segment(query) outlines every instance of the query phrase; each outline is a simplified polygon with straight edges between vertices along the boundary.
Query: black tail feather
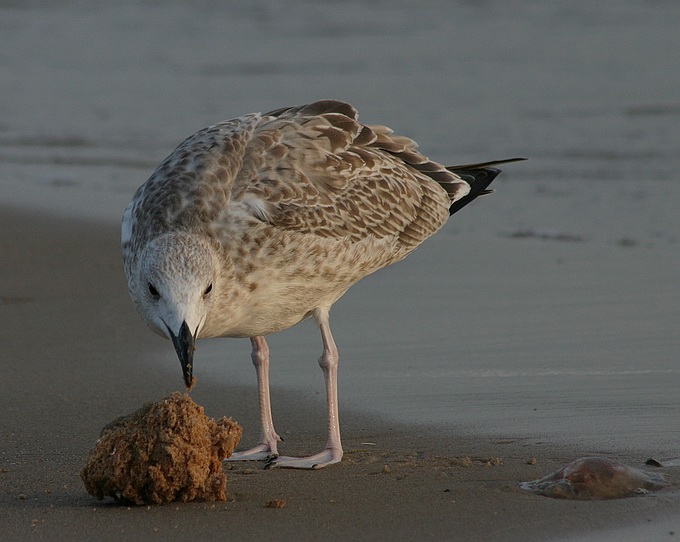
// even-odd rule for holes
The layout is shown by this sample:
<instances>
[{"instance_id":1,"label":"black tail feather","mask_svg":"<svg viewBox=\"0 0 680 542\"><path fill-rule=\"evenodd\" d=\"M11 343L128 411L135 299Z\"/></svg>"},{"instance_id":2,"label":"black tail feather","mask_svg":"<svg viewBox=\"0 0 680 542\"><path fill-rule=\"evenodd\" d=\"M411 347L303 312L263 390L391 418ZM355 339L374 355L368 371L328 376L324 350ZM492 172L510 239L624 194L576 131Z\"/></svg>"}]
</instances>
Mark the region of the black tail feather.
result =
<instances>
[{"instance_id":1,"label":"black tail feather","mask_svg":"<svg viewBox=\"0 0 680 542\"><path fill-rule=\"evenodd\" d=\"M492 167L501 164L525 160L525 158L513 158L501 160L479 163L454 166L447 166L446 169L459 176L470 184L471 189L469 193L461 199L454 202L449 209L449 214L452 215L464 207L469 203L478 197L494 191L487 188L502 170Z\"/></svg>"}]
</instances>

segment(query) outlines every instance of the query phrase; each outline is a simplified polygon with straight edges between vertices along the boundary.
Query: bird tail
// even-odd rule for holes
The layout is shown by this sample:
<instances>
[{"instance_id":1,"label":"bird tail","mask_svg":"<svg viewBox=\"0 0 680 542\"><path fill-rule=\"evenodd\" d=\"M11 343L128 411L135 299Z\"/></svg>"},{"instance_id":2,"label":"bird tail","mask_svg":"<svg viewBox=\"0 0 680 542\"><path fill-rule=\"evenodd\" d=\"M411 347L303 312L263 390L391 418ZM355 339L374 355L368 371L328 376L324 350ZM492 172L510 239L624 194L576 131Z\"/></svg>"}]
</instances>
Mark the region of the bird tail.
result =
<instances>
[{"instance_id":1,"label":"bird tail","mask_svg":"<svg viewBox=\"0 0 680 542\"><path fill-rule=\"evenodd\" d=\"M502 160L471 164L452 166L446 166L447 170L457 175L467 182L470 186L470 191L467 195L460 199L455 201L449 208L449 214L452 215L464 207L479 196L485 195L494 192L487 188L495 178L501 173L500 169L493 167L502 164L526 160L525 158L512 158Z\"/></svg>"}]
</instances>

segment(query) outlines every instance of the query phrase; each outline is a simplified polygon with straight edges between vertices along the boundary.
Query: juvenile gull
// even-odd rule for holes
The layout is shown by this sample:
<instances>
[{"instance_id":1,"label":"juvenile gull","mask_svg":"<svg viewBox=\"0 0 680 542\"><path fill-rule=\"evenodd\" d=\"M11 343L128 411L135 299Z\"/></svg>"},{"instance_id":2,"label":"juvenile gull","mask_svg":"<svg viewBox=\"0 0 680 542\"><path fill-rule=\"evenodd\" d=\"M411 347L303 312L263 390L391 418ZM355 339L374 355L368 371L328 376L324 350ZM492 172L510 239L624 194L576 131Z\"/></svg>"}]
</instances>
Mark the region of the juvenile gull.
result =
<instances>
[{"instance_id":1,"label":"juvenile gull","mask_svg":"<svg viewBox=\"0 0 680 542\"><path fill-rule=\"evenodd\" d=\"M155 332L173 341L187 386L191 385L195 339L213 337L250 337L253 361L257 374L262 431L260 441L253 449L234 454L231 459L269 460L268 466L320 468L342 460L337 397L338 352L329 327L329 309L351 286L365 276L403 258L444 225L449 216L483 193L500 171L492 166L513 160L449 167L430 161L416 150L416 143L382 126L365 126L357 121L357 111L347 103L329 100L260 114L254 113L204 128L181 143L135 194L123 217L122 250L129 291L136 308ZM279 437L272 422L269 388L269 350L265 336L290 327L311 316L320 327L323 350L319 363L325 376L328 416L328 439L324 451L308 457L297 458L278 456Z\"/></svg>"}]
</instances>

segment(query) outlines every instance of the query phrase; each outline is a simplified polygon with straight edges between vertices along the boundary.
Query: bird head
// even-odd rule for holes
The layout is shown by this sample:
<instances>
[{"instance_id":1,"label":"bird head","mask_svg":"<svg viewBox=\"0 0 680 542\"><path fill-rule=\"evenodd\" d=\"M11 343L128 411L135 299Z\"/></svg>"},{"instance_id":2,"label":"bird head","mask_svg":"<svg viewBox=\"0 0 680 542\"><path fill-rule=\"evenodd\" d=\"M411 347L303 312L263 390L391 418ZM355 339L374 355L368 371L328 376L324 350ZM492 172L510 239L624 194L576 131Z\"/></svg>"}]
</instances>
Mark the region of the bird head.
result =
<instances>
[{"instance_id":1,"label":"bird head","mask_svg":"<svg viewBox=\"0 0 680 542\"><path fill-rule=\"evenodd\" d=\"M212 306L218 284L218 260L216 248L204 238L184 233L168 233L153 239L145 248L138 261L137 272L132 278L130 292L134 303L150 327L157 333L171 340L179 359L187 387L191 386L193 374L193 358L196 340L199 336Z\"/></svg>"}]
</instances>

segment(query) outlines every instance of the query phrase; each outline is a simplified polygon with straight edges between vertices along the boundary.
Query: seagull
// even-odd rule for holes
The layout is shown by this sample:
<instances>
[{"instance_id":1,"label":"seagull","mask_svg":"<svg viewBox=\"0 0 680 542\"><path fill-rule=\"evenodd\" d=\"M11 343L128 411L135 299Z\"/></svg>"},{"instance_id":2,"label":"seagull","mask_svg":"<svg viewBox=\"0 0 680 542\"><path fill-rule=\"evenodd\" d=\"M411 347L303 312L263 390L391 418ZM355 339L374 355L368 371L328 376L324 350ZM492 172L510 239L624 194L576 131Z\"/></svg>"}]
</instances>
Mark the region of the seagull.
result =
<instances>
[{"instance_id":1,"label":"seagull","mask_svg":"<svg viewBox=\"0 0 680 542\"><path fill-rule=\"evenodd\" d=\"M196 339L215 337L250 338L258 385L261 426L260 442L253 448L233 454L230 460L265 460L267 467L317 469L340 462L343 454L338 415L337 375L339 355L328 320L331 306L358 280L407 256L446 223L449 217L476 198L491 191L486 188L500 172L495 166L518 159L445 167L418 153L415 141L395 134L388 127L361 125L355 107L341 101L325 100L301 106L283 108L264 114L252 113L208 127L183 140L136 192L123 217L121 235L123 260L129 292L135 307L152 330L173 342L188 389L193 385L193 362ZM318 362L325 377L329 436L323 451L305 458L278 455L280 438L273 425L269 387L269 348L265 336L285 330L310 317L319 325L323 350Z\"/></svg>"}]
</instances>

